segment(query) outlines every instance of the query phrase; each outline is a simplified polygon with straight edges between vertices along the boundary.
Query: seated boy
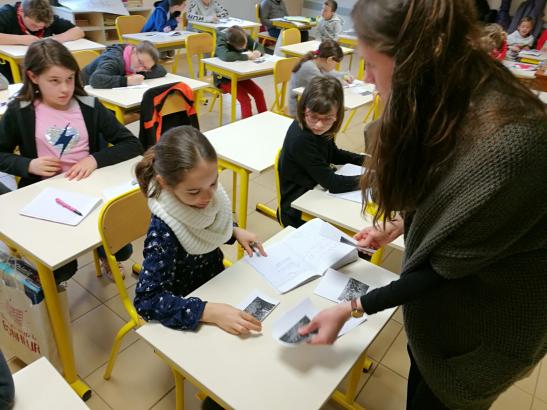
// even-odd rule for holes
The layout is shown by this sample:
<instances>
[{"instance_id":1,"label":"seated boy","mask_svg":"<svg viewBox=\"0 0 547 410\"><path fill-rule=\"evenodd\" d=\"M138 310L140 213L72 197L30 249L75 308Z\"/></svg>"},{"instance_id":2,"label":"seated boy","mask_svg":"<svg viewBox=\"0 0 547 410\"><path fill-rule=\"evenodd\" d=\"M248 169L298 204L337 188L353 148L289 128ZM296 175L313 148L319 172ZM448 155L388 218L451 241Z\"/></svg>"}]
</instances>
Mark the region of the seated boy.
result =
<instances>
[{"instance_id":1,"label":"seated boy","mask_svg":"<svg viewBox=\"0 0 547 410\"><path fill-rule=\"evenodd\" d=\"M520 21L516 31L510 34L507 38L507 43L511 51L516 54L522 50L529 50L534 43L534 37L531 33L534 27L534 22L533 18L529 17L523 17Z\"/></svg>"},{"instance_id":2,"label":"seated boy","mask_svg":"<svg viewBox=\"0 0 547 410\"><path fill-rule=\"evenodd\" d=\"M337 8L338 6L336 0L326 0L323 6L321 16L318 22L317 31L321 41L324 41L329 39L337 41L339 36L342 31L344 22L336 13Z\"/></svg>"},{"instance_id":3,"label":"seated boy","mask_svg":"<svg viewBox=\"0 0 547 410\"><path fill-rule=\"evenodd\" d=\"M57 41L62 42L76 40L84 37L84 32L69 21L61 18L53 14L53 11L48 0L24 0L13 5L5 5L0 8L0 44L5 45L28 45L42 38L53 36ZM10 82L14 81L8 64L4 64L0 66L0 73L4 75Z\"/></svg>"},{"instance_id":4,"label":"seated boy","mask_svg":"<svg viewBox=\"0 0 547 410\"><path fill-rule=\"evenodd\" d=\"M107 47L104 53L99 56L81 71L82 79L85 85L89 84L95 88L108 88L123 87L141 84L146 79L164 77L167 73L165 68L158 64L159 60L159 54L156 48L148 41L144 41L137 46L126 44L118 44Z\"/></svg>"},{"instance_id":5,"label":"seated boy","mask_svg":"<svg viewBox=\"0 0 547 410\"><path fill-rule=\"evenodd\" d=\"M162 0L154 2L154 10L145 24L141 32L169 32L175 30L180 22L181 15L186 9L187 0Z\"/></svg>"}]
</instances>

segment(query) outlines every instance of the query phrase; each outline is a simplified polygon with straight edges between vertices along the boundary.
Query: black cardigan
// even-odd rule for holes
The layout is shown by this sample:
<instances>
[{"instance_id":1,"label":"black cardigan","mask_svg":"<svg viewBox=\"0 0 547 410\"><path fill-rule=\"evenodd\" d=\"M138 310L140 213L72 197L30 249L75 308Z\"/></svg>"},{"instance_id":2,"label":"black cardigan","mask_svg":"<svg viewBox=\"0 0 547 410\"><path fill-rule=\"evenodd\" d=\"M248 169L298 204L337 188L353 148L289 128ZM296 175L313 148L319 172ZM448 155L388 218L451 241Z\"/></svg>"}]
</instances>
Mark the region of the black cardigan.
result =
<instances>
[{"instance_id":1,"label":"black cardigan","mask_svg":"<svg viewBox=\"0 0 547 410\"><path fill-rule=\"evenodd\" d=\"M326 136L318 136L307 130L302 128L296 119L288 129L279 160L279 173L281 197L280 215L283 224L298 227L303 223L301 219L301 212L291 207L291 203L306 192L312 189L318 184L333 193L342 193L359 189L359 177L337 175L331 164L341 165L348 163L362 166L365 156L340 149L336 146L333 138Z\"/></svg>"},{"instance_id":2,"label":"black cardigan","mask_svg":"<svg viewBox=\"0 0 547 410\"><path fill-rule=\"evenodd\" d=\"M27 173L32 159L37 158L35 122L35 109L31 102L15 100L9 104L5 114L0 121L0 171L21 177L19 188L40 181L42 177ZM89 146L90 154L96 159L98 168L115 164L142 154L142 146L136 137L132 135L130 131L117 121L113 114L102 105L97 98L86 96L75 97L79 104L89 137ZM13 153L18 146L20 155ZM113 145L107 148L105 142Z\"/></svg>"}]
</instances>

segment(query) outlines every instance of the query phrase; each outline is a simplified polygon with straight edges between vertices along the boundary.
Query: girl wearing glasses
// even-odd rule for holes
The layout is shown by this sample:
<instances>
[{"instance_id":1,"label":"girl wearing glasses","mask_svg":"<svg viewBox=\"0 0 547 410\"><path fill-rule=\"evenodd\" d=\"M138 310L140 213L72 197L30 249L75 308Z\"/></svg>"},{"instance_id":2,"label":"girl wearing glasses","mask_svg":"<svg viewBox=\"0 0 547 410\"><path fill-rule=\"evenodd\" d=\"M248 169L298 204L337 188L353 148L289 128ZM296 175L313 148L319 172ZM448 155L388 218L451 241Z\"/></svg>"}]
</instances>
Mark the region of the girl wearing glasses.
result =
<instances>
[{"instance_id":1,"label":"girl wearing glasses","mask_svg":"<svg viewBox=\"0 0 547 410\"><path fill-rule=\"evenodd\" d=\"M344 110L342 85L338 80L332 77L317 76L312 79L306 88L299 102L297 112L297 118L288 129L279 160L279 173L281 196L281 204L279 212L279 216L281 224L297 227L303 224L301 217L301 212L291 207L291 203L306 192L318 184L333 193L340 193L352 191L359 189L359 177L337 175L331 164L341 165L348 163L362 165L365 156L339 149L333 140L342 123Z\"/></svg>"}]
</instances>

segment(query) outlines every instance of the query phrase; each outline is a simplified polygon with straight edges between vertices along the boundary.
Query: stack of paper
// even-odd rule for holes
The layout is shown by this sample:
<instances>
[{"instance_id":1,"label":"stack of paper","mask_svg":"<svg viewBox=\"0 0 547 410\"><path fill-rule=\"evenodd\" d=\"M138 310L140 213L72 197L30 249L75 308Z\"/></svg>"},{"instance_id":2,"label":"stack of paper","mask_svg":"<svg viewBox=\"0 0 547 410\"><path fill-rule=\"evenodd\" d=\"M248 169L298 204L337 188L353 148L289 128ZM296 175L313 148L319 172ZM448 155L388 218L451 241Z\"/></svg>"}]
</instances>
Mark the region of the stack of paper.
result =
<instances>
[{"instance_id":1,"label":"stack of paper","mask_svg":"<svg viewBox=\"0 0 547 410\"><path fill-rule=\"evenodd\" d=\"M290 234L283 240L266 247L267 257L245 257L246 262L253 266L279 293L284 293L322 275L329 268L337 268L354 261L358 258L357 251L354 247L340 242L340 237L350 237L326 222L317 218L308 222Z\"/></svg>"},{"instance_id":2,"label":"stack of paper","mask_svg":"<svg viewBox=\"0 0 547 410\"><path fill-rule=\"evenodd\" d=\"M93 197L73 192L50 188L45 188L42 192L35 197L30 203L20 210L20 214L26 216L74 226L79 224L102 200L98 197ZM69 206L60 205L59 201Z\"/></svg>"},{"instance_id":3,"label":"stack of paper","mask_svg":"<svg viewBox=\"0 0 547 410\"><path fill-rule=\"evenodd\" d=\"M363 174L364 168L360 166L352 164L345 164L339 169L335 173L339 175L348 176L359 176ZM348 200L353 202L362 203L362 194L361 190L357 190L344 193L337 193L335 194L328 192L329 195L342 199Z\"/></svg>"}]
</instances>

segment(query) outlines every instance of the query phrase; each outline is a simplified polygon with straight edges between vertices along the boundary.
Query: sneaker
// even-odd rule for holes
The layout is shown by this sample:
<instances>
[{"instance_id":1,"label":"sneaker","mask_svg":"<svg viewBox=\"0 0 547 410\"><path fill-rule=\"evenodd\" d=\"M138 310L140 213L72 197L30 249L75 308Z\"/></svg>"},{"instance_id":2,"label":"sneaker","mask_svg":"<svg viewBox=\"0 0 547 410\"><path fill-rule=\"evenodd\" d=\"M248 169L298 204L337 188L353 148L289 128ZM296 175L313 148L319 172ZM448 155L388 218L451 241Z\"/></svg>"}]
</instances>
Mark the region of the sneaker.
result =
<instances>
[{"instance_id":1,"label":"sneaker","mask_svg":"<svg viewBox=\"0 0 547 410\"><path fill-rule=\"evenodd\" d=\"M106 259L104 258L99 258L100 266L100 270L102 275L107 277L110 281L114 282L114 279L109 265ZM122 276L122 279L125 279L125 269L121 263L117 262L119 268Z\"/></svg>"}]
</instances>

